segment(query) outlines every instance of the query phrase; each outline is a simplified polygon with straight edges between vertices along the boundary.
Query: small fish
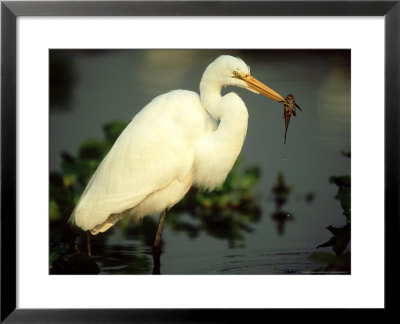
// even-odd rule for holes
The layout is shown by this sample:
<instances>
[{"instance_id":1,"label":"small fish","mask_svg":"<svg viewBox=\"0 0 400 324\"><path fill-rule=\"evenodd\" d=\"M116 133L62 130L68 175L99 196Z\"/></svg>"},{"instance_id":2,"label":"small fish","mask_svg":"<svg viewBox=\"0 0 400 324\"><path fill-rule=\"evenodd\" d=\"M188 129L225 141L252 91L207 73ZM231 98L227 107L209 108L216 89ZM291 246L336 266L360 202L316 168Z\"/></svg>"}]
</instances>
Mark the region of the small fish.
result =
<instances>
[{"instance_id":1,"label":"small fish","mask_svg":"<svg viewBox=\"0 0 400 324\"><path fill-rule=\"evenodd\" d=\"M286 145L286 137L289 124L292 113L295 117L296 115L296 106L301 112L302 110L295 102L295 100L294 95L290 94L288 94L286 98L285 97L286 103L284 103L284 113L283 117L285 118L285 138L284 142Z\"/></svg>"}]
</instances>

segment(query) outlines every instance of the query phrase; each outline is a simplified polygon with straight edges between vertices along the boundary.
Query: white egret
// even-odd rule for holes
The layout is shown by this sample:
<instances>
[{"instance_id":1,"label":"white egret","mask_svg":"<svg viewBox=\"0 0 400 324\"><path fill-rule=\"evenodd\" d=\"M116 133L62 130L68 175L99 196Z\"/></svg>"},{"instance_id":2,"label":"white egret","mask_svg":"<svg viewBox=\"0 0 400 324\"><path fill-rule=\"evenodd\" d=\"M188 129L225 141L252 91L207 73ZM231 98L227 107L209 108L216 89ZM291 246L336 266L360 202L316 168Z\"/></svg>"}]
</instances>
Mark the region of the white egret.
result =
<instances>
[{"instance_id":1,"label":"white egret","mask_svg":"<svg viewBox=\"0 0 400 324\"><path fill-rule=\"evenodd\" d=\"M250 75L250 69L240 58L224 55L214 60L205 70L200 83L200 97L195 91L177 90L156 97L137 114L116 141L114 145L99 166L89 182L74 210L70 220L82 229L94 235L106 231L125 215L137 222L147 215L161 213L154 246L159 248L166 211L181 200L192 186L210 190L223 183L234 164L243 146L248 124L248 111L242 99L234 92L221 96L221 88L225 86L237 86L266 96L281 103L287 103L283 97Z\"/></svg>"}]
</instances>

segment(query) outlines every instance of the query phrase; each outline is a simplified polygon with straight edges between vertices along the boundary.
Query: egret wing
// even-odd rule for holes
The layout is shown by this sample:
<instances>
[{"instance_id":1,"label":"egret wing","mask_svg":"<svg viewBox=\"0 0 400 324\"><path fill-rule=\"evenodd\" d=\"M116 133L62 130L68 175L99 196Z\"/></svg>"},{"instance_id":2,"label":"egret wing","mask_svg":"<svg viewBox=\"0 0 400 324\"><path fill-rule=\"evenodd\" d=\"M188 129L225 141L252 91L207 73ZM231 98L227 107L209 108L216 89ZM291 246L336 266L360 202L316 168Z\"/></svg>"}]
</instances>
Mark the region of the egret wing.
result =
<instances>
[{"instance_id":1,"label":"egret wing","mask_svg":"<svg viewBox=\"0 0 400 324\"><path fill-rule=\"evenodd\" d=\"M99 166L81 197L72 215L72 220L80 227L85 230L89 230L102 223L112 214L117 214L136 206L150 194L167 186L174 180L184 178L183 172L189 172L193 161L192 144L195 139L193 125L183 125L181 120L176 117L184 118L170 109L171 104L180 104L169 100L149 103L147 110L138 114L122 133L110 151ZM189 131L193 138L187 136ZM143 116L146 112L149 116Z\"/></svg>"}]
</instances>

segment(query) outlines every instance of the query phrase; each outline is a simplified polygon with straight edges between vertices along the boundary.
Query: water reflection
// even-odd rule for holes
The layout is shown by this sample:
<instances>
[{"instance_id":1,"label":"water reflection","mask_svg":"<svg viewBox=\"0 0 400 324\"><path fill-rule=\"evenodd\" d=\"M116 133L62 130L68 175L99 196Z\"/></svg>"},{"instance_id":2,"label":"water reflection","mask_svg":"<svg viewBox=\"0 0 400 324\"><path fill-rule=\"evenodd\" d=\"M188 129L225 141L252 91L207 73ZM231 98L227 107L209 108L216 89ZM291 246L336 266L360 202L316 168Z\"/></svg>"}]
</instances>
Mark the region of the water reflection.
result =
<instances>
[{"instance_id":1,"label":"water reflection","mask_svg":"<svg viewBox=\"0 0 400 324\"><path fill-rule=\"evenodd\" d=\"M249 255L238 254L225 256L225 260L222 264L212 265L218 269L215 273L228 274L245 274L243 273L252 274L310 274L310 268L315 267L315 264L309 259L310 253L308 252L297 252L295 253L257 253Z\"/></svg>"},{"instance_id":2,"label":"water reflection","mask_svg":"<svg viewBox=\"0 0 400 324\"><path fill-rule=\"evenodd\" d=\"M155 251L153 248L153 269L152 273L153 275L157 275L161 274L161 263L160 259L161 255L161 250Z\"/></svg>"},{"instance_id":3,"label":"water reflection","mask_svg":"<svg viewBox=\"0 0 400 324\"><path fill-rule=\"evenodd\" d=\"M129 247L125 246L114 246L106 247L106 249L98 251L99 255L94 256L94 260L98 263L102 274L146 274L150 273L153 265L149 257L149 251L146 249L142 249L132 246Z\"/></svg>"},{"instance_id":4,"label":"water reflection","mask_svg":"<svg viewBox=\"0 0 400 324\"><path fill-rule=\"evenodd\" d=\"M294 215L284 211L275 211L271 216L272 220L275 222L277 229L278 234L281 236L284 234L285 226L288 221L293 222L295 218Z\"/></svg>"},{"instance_id":5,"label":"water reflection","mask_svg":"<svg viewBox=\"0 0 400 324\"><path fill-rule=\"evenodd\" d=\"M275 185L271 189L273 200L275 203L275 212L271 214L271 219L275 222L277 229L278 235L282 236L285 230L285 226L287 222L293 222L295 218L294 214L281 209L287 202L289 195L292 191L293 187L286 184L283 173L279 171Z\"/></svg>"}]
</instances>

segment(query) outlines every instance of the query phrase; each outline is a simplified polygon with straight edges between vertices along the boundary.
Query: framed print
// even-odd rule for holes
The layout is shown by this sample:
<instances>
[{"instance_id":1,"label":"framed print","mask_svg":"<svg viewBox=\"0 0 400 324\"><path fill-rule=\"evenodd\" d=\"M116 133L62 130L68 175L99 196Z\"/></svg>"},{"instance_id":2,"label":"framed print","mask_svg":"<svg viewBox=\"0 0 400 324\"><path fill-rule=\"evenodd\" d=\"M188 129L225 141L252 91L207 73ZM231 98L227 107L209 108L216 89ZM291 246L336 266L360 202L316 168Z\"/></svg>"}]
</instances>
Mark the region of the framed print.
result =
<instances>
[{"instance_id":1,"label":"framed print","mask_svg":"<svg viewBox=\"0 0 400 324\"><path fill-rule=\"evenodd\" d=\"M154 1L98 2L63 1L35 2L3 1L2 6L2 79L1 318L9 322L163 321L232 321L240 308L249 311L283 308L394 308L391 296L397 281L391 261L396 253L394 237L399 233L398 175L399 151L399 1L255 1Z\"/></svg>"}]
</instances>

